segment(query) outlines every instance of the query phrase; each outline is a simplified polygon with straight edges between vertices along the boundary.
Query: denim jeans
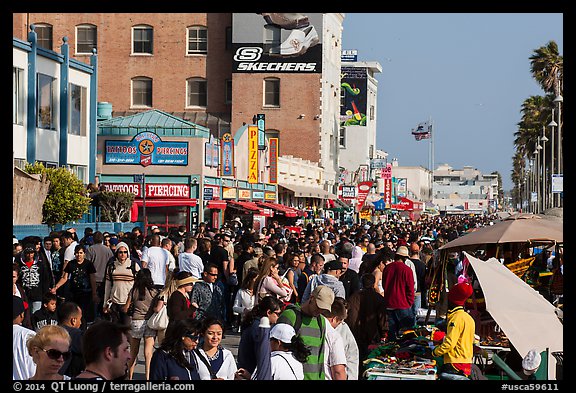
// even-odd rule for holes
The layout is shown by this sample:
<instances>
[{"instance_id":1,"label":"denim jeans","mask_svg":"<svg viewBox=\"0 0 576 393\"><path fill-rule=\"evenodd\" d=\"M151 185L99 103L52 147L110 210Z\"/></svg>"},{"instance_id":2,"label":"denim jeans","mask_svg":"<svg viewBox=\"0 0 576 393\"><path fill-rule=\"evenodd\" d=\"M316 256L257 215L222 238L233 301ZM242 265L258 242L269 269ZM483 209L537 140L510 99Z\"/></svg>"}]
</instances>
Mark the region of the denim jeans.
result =
<instances>
[{"instance_id":1,"label":"denim jeans","mask_svg":"<svg viewBox=\"0 0 576 393\"><path fill-rule=\"evenodd\" d=\"M421 308L422 302L422 297L421 293L417 293L414 297L414 302L411 308L412 312L414 316L413 326L416 326L417 324L417 313L419 308Z\"/></svg>"},{"instance_id":2,"label":"denim jeans","mask_svg":"<svg viewBox=\"0 0 576 393\"><path fill-rule=\"evenodd\" d=\"M400 337L399 333L401 329L408 329L413 327L414 315L411 308L407 308L405 309L401 309L387 310L388 324L388 340L397 341Z\"/></svg>"}]
</instances>

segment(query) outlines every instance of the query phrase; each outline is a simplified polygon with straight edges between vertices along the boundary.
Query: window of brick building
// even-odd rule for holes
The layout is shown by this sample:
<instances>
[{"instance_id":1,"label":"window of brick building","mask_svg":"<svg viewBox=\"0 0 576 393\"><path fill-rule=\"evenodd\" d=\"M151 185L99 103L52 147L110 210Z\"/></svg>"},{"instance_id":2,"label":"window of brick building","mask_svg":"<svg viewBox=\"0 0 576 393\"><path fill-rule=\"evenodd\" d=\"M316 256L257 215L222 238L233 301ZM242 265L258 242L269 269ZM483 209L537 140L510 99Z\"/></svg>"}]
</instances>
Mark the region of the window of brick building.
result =
<instances>
[{"instance_id":1,"label":"window of brick building","mask_svg":"<svg viewBox=\"0 0 576 393\"><path fill-rule=\"evenodd\" d=\"M151 26L143 25L133 27L132 32L132 54L153 54L153 29Z\"/></svg>"},{"instance_id":2,"label":"window of brick building","mask_svg":"<svg viewBox=\"0 0 576 393\"><path fill-rule=\"evenodd\" d=\"M37 46L49 50L53 50L53 38L52 26L48 24L34 24L35 28L35 31L37 35Z\"/></svg>"},{"instance_id":3,"label":"window of brick building","mask_svg":"<svg viewBox=\"0 0 576 393\"><path fill-rule=\"evenodd\" d=\"M264 106L268 106L279 107L280 105L280 79L276 78L266 78L264 81Z\"/></svg>"},{"instance_id":4,"label":"window of brick building","mask_svg":"<svg viewBox=\"0 0 576 393\"><path fill-rule=\"evenodd\" d=\"M152 79L145 77L137 77L132 79L132 107L152 107Z\"/></svg>"},{"instance_id":5,"label":"window of brick building","mask_svg":"<svg viewBox=\"0 0 576 393\"><path fill-rule=\"evenodd\" d=\"M225 103L228 104L232 103L232 80L228 79L225 82Z\"/></svg>"},{"instance_id":6,"label":"window of brick building","mask_svg":"<svg viewBox=\"0 0 576 393\"><path fill-rule=\"evenodd\" d=\"M207 38L208 32L206 27L200 26L192 26L187 29L187 54L207 54Z\"/></svg>"},{"instance_id":7,"label":"window of brick building","mask_svg":"<svg viewBox=\"0 0 576 393\"><path fill-rule=\"evenodd\" d=\"M86 25L78 25L76 28L76 54L92 54L92 50L93 48L97 49L97 30L96 26L92 25L84 24Z\"/></svg>"},{"instance_id":8,"label":"window of brick building","mask_svg":"<svg viewBox=\"0 0 576 393\"><path fill-rule=\"evenodd\" d=\"M186 104L189 108L190 106L199 107L207 107L207 81L202 78L188 78L187 81L187 102Z\"/></svg>"}]
</instances>

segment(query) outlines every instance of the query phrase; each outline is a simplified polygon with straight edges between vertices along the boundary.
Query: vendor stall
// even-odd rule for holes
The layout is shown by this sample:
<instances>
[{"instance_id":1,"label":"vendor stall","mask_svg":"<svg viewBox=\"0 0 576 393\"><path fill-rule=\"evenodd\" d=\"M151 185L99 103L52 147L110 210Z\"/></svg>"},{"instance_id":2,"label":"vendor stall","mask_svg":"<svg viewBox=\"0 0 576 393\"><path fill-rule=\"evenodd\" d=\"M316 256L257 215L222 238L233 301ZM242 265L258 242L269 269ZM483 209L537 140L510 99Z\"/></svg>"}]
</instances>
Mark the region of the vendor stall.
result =
<instances>
[{"instance_id":1,"label":"vendor stall","mask_svg":"<svg viewBox=\"0 0 576 393\"><path fill-rule=\"evenodd\" d=\"M401 339L397 342L384 342L379 345L373 347L367 359L363 361L364 369L363 378L370 380L437 380L437 364L436 360L430 358L430 348L433 347L433 338L435 333L438 329L432 326L427 326L416 329L405 330L402 335Z\"/></svg>"}]
</instances>

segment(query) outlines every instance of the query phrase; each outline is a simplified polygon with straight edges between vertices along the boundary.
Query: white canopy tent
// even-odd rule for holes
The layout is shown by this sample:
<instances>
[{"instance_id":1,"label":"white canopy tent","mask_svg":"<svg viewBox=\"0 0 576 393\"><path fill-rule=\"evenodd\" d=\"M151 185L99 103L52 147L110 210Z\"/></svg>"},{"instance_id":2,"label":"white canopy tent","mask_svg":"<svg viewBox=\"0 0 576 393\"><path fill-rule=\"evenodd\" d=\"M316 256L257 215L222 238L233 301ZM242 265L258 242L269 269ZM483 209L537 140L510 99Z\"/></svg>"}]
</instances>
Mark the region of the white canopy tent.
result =
<instances>
[{"instance_id":1,"label":"white canopy tent","mask_svg":"<svg viewBox=\"0 0 576 393\"><path fill-rule=\"evenodd\" d=\"M487 310L522 357L526 355L530 349L534 349L539 352L549 349L548 366L548 373L549 379L556 379L556 359L550 354L555 351L563 351L563 325L558 318L555 312L555 307L536 291L495 258L490 258L486 262L476 258L469 254L464 252L477 277L483 292Z\"/></svg>"}]
</instances>

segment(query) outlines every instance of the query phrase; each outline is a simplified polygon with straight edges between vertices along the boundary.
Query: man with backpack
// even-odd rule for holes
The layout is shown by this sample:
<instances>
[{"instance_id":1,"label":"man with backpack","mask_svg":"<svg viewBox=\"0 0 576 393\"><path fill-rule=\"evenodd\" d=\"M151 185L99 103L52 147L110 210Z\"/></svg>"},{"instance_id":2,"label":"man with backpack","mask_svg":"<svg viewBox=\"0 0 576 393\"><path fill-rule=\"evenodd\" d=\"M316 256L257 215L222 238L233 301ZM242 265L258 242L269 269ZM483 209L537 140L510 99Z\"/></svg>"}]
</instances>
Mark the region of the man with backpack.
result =
<instances>
[{"instance_id":1,"label":"man with backpack","mask_svg":"<svg viewBox=\"0 0 576 393\"><path fill-rule=\"evenodd\" d=\"M334 366L329 366L333 363L328 361L330 356L337 355L345 357L345 354L336 352L336 348L330 347L330 341L327 336L333 334L337 338L338 333L330 325L325 317L321 315L321 310L331 311L331 307L335 297L333 290L324 285L320 285L313 290L308 301L301 305L288 305L279 318L277 323L285 323L291 325L294 329L297 335L301 337L304 344L310 348L311 352L303 366L305 380L346 379L346 374L345 365L334 363ZM328 370L325 369L325 362L329 365ZM332 374L327 377L326 373L328 371Z\"/></svg>"}]
</instances>

